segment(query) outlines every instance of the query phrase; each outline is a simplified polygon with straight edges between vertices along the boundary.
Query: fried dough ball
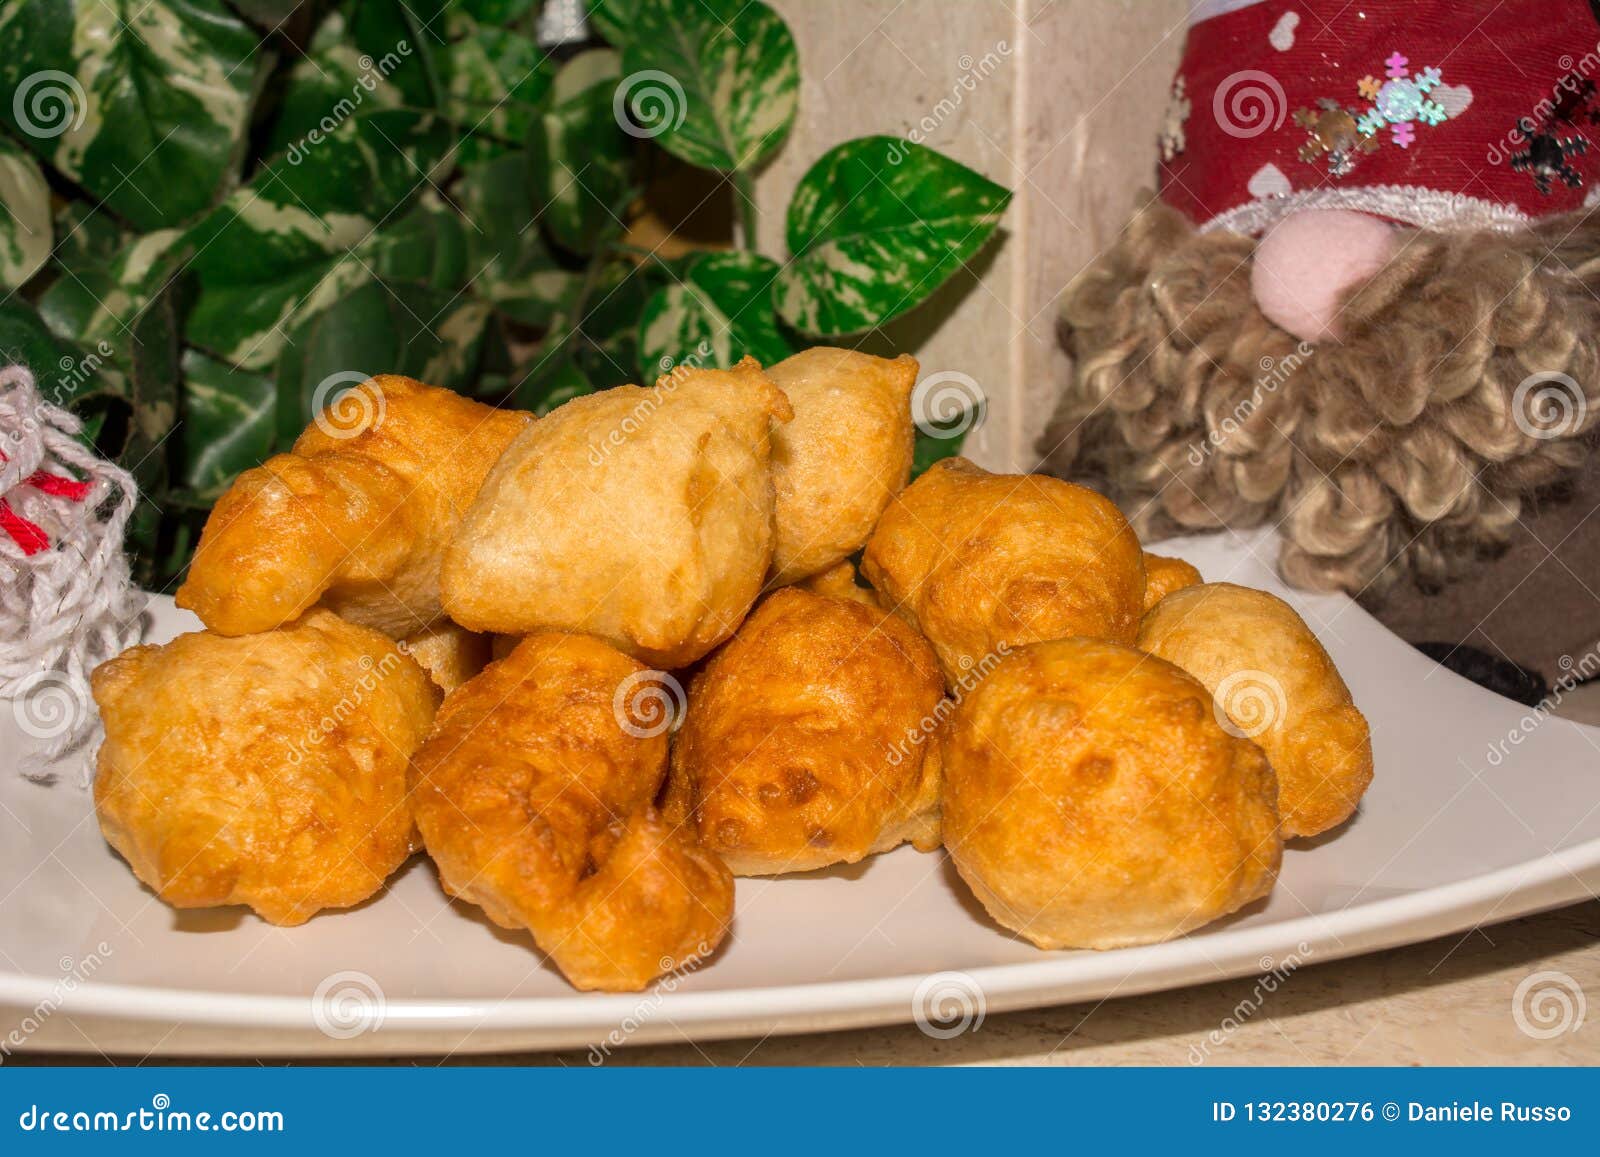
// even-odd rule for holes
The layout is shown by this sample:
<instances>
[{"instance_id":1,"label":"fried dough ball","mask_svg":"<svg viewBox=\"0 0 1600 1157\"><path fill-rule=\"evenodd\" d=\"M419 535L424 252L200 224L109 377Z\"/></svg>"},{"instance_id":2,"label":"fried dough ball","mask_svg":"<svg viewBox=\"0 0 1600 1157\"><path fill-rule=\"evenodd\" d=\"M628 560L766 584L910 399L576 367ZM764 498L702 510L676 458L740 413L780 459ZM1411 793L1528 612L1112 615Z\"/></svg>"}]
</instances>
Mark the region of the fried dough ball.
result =
<instances>
[{"instance_id":1,"label":"fried dough ball","mask_svg":"<svg viewBox=\"0 0 1600 1157\"><path fill-rule=\"evenodd\" d=\"M818 594L860 603L876 610L880 605L873 590L857 582L857 571L853 563L847 559L796 584L798 588Z\"/></svg>"},{"instance_id":2,"label":"fried dough ball","mask_svg":"<svg viewBox=\"0 0 1600 1157\"><path fill-rule=\"evenodd\" d=\"M1340 824L1353 813L1373 777L1373 758L1368 725L1325 649L1299 615L1285 601L1265 592L1223 582L1188 587L1164 598L1144 619L1137 646L1182 667L1207 687L1235 730L1255 740L1265 751L1278 777L1284 835L1288 837L1316 835Z\"/></svg>"},{"instance_id":3,"label":"fried dough ball","mask_svg":"<svg viewBox=\"0 0 1600 1157\"><path fill-rule=\"evenodd\" d=\"M1199 584L1204 581L1198 569L1184 560L1145 552L1143 556L1146 576L1146 585L1144 597L1144 609L1147 613L1162 598L1176 590Z\"/></svg>"},{"instance_id":4,"label":"fried dough ball","mask_svg":"<svg viewBox=\"0 0 1600 1157\"><path fill-rule=\"evenodd\" d=\"M177 909L246 904L270 924L299 925L323 908L347 908L371 897L413 850L414 825L406 801L407 761L428 733L440 695L420 667L385 636L318 609L273 631L231 638L206 631L183 635L164 645L135 647L95 669L91 682L106 730L93 794L102 832L144 883Z\"/></svg>"},{"instance_id":5,"label":"fried dough ball","mask_svg":"<svg viewBox=\"0 0 1600 1157\"><path fill-rule=\"evenodd\" d=\"M944 690L932 647L901 620L860 603L788 587L766 597L692 681L686 714L674 744L666 813L691 822L705 845L720 855L736 875L779 874L856 861L909 840L924 852L938 847L938 770L929 753Z\"/></svg>"},{"instance_id":6,"label":"fried dough ball","mask_svg":"<svg viewBox=\"0 0 1600 1157\"><path fill-rule=\"evenodd\" d=\"M629 385L570 400L530 428L511 446L492 472L444 555L443 600L451 618L470 629L515 634L557 629L594 634L658 668L680 667L697 659L732 633L754 602L771 561L773 493L769 462L769 423L790 418L790 405L753 359L747 358L731 371L680 368L648 390Z\"/></svg>"},{"instance_id":7,"label":"fried dough ball","mask_svg":"<svg viewBox=\"0 0 1600 1157\"><path fill-rule=\"evenodd\" d=\"M529 415L501 411L402 376L376 376L335 399L297 439L293 448L240 475L211 511L177 603L222 635L239 635L276 628L320 603L348 619L400 638L432 625L440 616L439 564L446 542L494 461L529 420Z\"/></svg>"},{"instance_id":8,"label":"fried dough ball","mask_svg":"<svg viewBox=\"0 0 1600 1157\"><path fill-rule=\"evenodd\" d=\"M772 467L776 493L775 542L771 581L775 585L791 583L826 569L863 547L891 498L906 486L913 459L915 434L909 403L918 373L918 361L906 354L891 360L840 348L813 347L769 367L768 374L785 393L794 409L793 421L773 431Z\"/></svg>"},{"instance_id":9,"label":"fried dough ball","mask_svg":"<svg viewBox=\"0 0 1600 1157\"><path fill-rule=\"evenodd\" d=\"M401 648L422 666L436 686L446 692L452 691L479 673L491 658L492 641L490 636L468 631L444 618L430 627L403 640Z\"/></svg>"},{"instance_id":10,"label":"fried dough ball","mask_svg":"<svg viewBox=\"0 0 1600 1157\"><path fill-rule=\"evenodd\" d=\"M890 503L866 547L862 570L883 601L916 625L937 649L949 685L1000 647L1079 635L1131 643L1137 632L1146 583L1141 549L1132 528L1113 503L1091 490L1048 476L991 474L963 458L939 461Z\"/></svg>"},{"instance_id":11,"label":"fried dough ball","mask_svg":"<svg viewBox=\"0 0 1600 1157\"><path fill-rule=\"evenodd\" d=\"M412 803L423 838L446 892L480 906L498 926L527 930L573 985L581 989L638 990L659 975L708 955L722 939L732 915L733 880L719 859L661 818L652 805L666 771L669 720L659 712L660 677L598 639L581 635L539 634L524 639L509 655L445 698L434 733L413 760Z\"/></svg>"},{"instance_id":12,"label":"fried dough ball","mask_svg":"<svg viewBox=\"0 0 1600 1157\"><path fill-rule=\"evenodd\" d=\"M1269 893L1281 860L1275 777L1258 746L1223 729L1213 714L1210 694L1179 668L1119 644L1081 637L1029 645L1007 657L961 702L943 735L944 840L960 873L995 920L1043 948L1114 948L1160 941L1189 932Z\"/></svg>"}]
</instances>

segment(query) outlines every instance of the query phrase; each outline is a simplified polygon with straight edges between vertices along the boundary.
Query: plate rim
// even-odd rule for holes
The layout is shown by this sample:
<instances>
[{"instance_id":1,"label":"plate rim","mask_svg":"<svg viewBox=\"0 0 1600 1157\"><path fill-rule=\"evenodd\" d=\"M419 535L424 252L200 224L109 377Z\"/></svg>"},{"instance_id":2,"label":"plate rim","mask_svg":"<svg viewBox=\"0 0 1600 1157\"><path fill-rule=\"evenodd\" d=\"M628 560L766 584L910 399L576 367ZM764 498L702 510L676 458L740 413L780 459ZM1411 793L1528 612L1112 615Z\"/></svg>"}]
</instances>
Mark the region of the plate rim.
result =
<instances>
[{"instance_id":1,"label":"plate rim","mask_svg":"<svg viewBox=\"0 0 1600 1157\"><path fill-rule=\"evenodd\" d=\"M900 1004L905 1014L894 1021L911 1021L917 987L936 974L919 971L891 976L696 992L659 992L659 986L629 993L573 993L557 996L462 999L384 998L384 1026L398 1029L443 1033L486 1029L607 1030L636 1011L641 1000L658 1001L661 1018L683 1029L735 1020L773 1023L823 1014L845 1019ZM1315 913L1223 933L1227 945L1211 960L1218 974L1191 984L1213 983L1257 971L1260 958L1287 945L1349 940L1390 929L1398 936L1330 946L1307 955L1311 965L1440 935L1482 922L1474 918L1452 922L1492 898L1507 921L1541 907L1519 908L1504 902L1568 878L1593 895L1580 873L1600 870L1600 836L1540 856L1445 884L1326 913ZM314 1029L312 995L264 995L87 982L73 989L72 1014L292 1031ZM1213 938L1191 934L1158 944L1096 952L1044 953L1045 959L948 970L969 977L995 1009L1025 1007L1032 996L1051 1004L1049 992L1108 979L1121 970L1123 983L1141 974L1158 981ZM12 972L0 972L0 1005L30 1005L53 995L59 982ZM1412 937L1410 918L1424 919L1446 915L1452 927L1433 929L1424 937ZM1128 985L1123 996L1148 990ZM1252 967L1222 966L1224 961L1244 962ZM1085 970L1083 961L1102 962Z\"/></svg>"}]
</instances>

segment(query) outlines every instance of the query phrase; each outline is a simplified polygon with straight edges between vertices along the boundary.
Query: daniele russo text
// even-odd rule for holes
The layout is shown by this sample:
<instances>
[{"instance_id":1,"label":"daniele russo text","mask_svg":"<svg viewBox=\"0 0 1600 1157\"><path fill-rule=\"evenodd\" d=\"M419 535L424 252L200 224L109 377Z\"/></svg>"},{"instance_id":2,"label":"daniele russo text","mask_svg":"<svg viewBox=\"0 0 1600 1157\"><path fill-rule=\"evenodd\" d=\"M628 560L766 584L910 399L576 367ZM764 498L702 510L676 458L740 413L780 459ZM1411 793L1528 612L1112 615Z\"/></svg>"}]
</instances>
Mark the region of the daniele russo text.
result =
<instances>
[{"instance_id":1,"label":"daniele russo text","mask_svg":"<svg viewBox=\"0 0 1600 1157\"><path fill-rule=\"evenodd\" d=\"M1494 1104L1479 1102L1433 1104L1411 1101L1406 1105L1406 1120L1414 1122L1459 1122L1474 1123L1507 1122L1567 1122L1571 1120L1571 1109L1564 1105L1531 1105L1504 1101Z\"/></svg>"}]
</instances>

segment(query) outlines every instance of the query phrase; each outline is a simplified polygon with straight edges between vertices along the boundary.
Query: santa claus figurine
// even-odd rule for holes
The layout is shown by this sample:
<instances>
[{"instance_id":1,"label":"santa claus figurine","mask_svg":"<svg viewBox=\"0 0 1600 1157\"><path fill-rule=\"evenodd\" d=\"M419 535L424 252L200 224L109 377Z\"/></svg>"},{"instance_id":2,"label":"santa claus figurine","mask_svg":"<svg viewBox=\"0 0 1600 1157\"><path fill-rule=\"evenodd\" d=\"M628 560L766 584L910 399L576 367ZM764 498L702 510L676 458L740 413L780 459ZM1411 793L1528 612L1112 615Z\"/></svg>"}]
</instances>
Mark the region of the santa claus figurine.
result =
<instances>
[{"instance_id":1,"label":"santa claus figurine","mask_svg":"<svg viewBox=\"0 0 1600 1157\"><path fill-rule=\"evenodd\" d=\"M1529 700L1564 679L1600 631L1600 479L1590 477L1592 434L1600 417L1600 220L1589 215L1600 191L1600 23L1587 0L1515 0L1481 5L1449 0L1209 0L1196 4L1159 142L1160 194L1140 207L1115 244L1076 277L1063 299L1063 329L1075 369L1040 448L1047 469L1108 487L1148 533L1272 525L1280 532L1280 570L1294 585L1355 594L1409 639L1530 675L1515 693Z\"/></svg>"}]
</instances>

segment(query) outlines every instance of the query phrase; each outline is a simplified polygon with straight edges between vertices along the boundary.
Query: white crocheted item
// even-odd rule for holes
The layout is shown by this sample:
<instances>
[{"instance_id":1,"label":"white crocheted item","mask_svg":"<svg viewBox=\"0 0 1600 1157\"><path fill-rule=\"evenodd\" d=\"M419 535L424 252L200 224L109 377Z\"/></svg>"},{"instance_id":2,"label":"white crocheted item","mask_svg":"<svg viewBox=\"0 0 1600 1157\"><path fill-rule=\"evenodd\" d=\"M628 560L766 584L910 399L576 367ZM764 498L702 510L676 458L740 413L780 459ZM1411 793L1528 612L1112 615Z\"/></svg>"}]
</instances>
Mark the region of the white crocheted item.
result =
<instances>
[{"instance_id":1,"label":"white crocheted item","mask_svg":"<svg viewBox=\"0 0 1600 1157\"><path fill-rule=\"evenodd\" d=\"M87 750L99 727L90 692L87 674L99 663L138 641L144 631L146 596L132 585L123 545L124 531L138 494L129 473L97 456L75 437L83 427L78 417L44 400L27 368L9 365L0 372L0 501L8 511L0 528L0 699L9 699L18 729L46 746L24 756L20 770L27 778L50 783L76 759L83 785L91 778Z\"/></svg>"}]
</instances>

